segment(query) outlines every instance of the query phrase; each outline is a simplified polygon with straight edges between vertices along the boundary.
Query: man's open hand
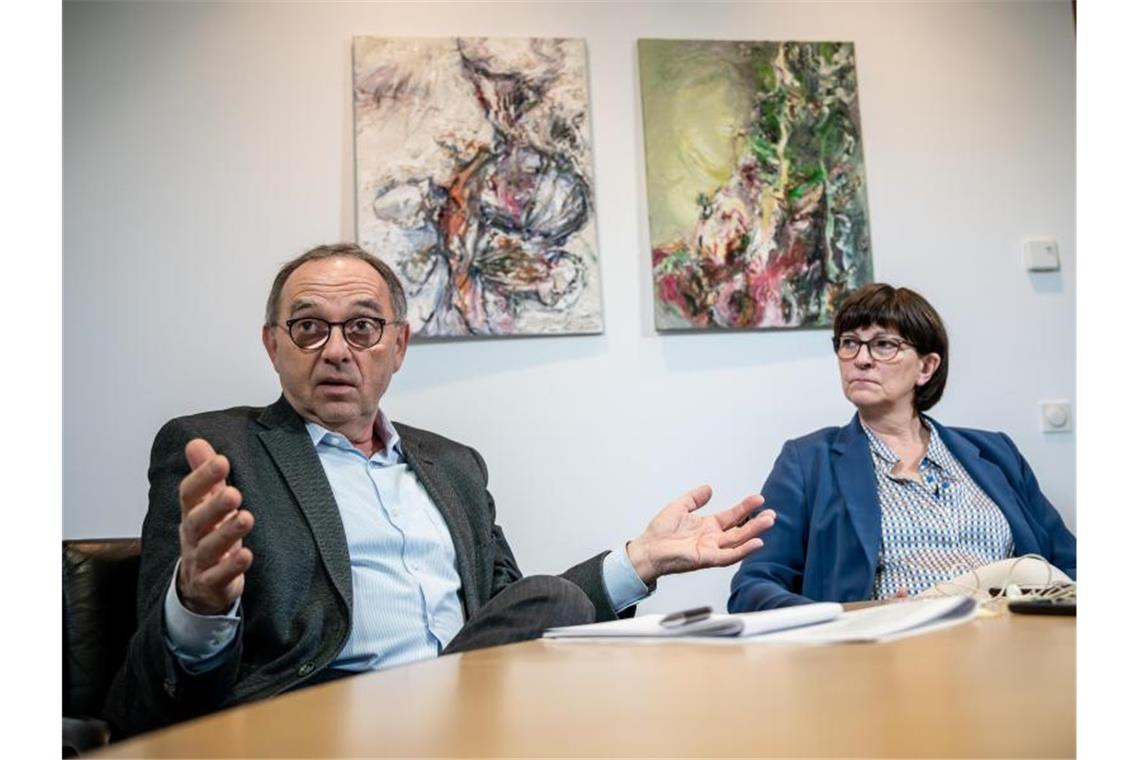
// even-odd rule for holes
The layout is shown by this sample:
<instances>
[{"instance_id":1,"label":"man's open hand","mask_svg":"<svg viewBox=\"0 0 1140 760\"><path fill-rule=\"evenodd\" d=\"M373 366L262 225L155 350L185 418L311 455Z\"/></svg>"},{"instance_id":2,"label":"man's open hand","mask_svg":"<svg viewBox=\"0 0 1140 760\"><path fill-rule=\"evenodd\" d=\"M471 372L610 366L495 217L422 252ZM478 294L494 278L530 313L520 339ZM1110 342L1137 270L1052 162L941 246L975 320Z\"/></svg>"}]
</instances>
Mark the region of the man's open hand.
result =
<instances>
[{"instance_id":1,"label":"man's open hand","mask_svg":"<svg viewBox=\"0 0 1140 760\"><path fill-rule=\"evenodd\" d=\"M249 549L242 546L242 539L254 526L253 514L240 508L242 495L235 487L226 485L225 479L229 473L229 463L225 456L216 454L211 445L200 437L188 443L184 451L192 472L181 481L179 492L182 515L180 530L181 563L177 583L177 590L183 605L192 612L205 615L224 613L240 596L244 587L244 573L252 563L253 555Z\"/></svg>"},{"instance_id":2,"label":"man's open hand","mask_svg":"<svg viewBox=\"0 0 1140 760\"><path fill-rule=\"evenodd\" d=\"M769 509L749 518L765 501L759 494L749 496L729 509L712 515L698 516L693 513L710 501L712 489L703 484L670 503L654 517L642 535L627 544L627 552L635 570L644 582L649 584L662 575L685 572L708 567L732 565L763 545L758 534L774 525L776 514Z\"/></svg>"}]
</instances>

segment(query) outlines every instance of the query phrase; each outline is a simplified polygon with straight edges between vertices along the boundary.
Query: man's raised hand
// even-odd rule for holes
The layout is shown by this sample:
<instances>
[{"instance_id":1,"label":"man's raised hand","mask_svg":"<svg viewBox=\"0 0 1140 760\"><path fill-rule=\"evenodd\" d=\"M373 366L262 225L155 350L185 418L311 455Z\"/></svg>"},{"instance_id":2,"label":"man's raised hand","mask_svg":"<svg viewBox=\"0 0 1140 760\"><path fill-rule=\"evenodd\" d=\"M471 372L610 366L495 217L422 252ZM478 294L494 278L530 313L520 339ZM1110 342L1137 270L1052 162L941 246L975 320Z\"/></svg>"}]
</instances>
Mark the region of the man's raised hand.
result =
<instances>
[{"instance_id":1,"label":"man's raised hand","mask_svg":"<svg viewBox=\"0 0 1140 760\"><path fill-rule=\"evenodd\" d=\"M217 454L207 441L198 437L186 445L185 452L191 471L181 482L179 492L182 515L180 529L181 562L177 583L178 594L183 605L192 612L205 615L223 613L240 597L244 587L244 574L253 561L252 551L242 545L242 540L253 527L254 517L249 511L240 509L242 496L239 490L224 483L229 471L229 463L225 456Z\"/></svg>"},{"instance_id":2,"label":"man's raised hand","mask_svg":"<svg viewBox=\"0 0 1140 760\"><path fill-rule=\"evenodd\" d=\"M734 564L764 544L757 536L775 523L776 515L770 508L750 517L765 501L759 494L750 495L729 509L708 516L698 516L694 512L707 504L712 494L711 487L704 485L690 491L669 504L654 517L643 534L627 544L627 552L635 570L645 583L650 583L661 575L686 572L702 568Z\"/></svg>"}]
</instances>

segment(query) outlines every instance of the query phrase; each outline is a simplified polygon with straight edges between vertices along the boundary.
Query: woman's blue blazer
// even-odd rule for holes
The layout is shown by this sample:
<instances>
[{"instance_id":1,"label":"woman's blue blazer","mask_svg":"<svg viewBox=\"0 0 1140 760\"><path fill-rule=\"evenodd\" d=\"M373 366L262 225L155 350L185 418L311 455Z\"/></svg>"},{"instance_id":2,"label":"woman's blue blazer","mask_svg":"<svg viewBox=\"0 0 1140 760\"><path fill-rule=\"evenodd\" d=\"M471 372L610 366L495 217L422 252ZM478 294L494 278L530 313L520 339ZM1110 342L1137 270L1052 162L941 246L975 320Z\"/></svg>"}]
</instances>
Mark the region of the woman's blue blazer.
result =
<instances>
[{"instance_id":1,"label":"woman's blue blazer","mask_svg":"<svg viewBox=\"0 0 1140 760\"><path fill-rule=\"evenodd\" d=\"M735 613L820 601L854 601L870 599L881 545L881 513L869 443L857 415L846 426L825 428L798 439L786 442L762 490L766 507L777 512L776 525L763 534L764 546L744 559L732 581L728 609ZM1001 433L946 427L926 418L937 430L943 442L978 485L1000 507L1011 528L1015 555L1039 554L1076 580L1076 540L1041 490L1031 468L1008 436Z\"/></svg>"}]
</instances>

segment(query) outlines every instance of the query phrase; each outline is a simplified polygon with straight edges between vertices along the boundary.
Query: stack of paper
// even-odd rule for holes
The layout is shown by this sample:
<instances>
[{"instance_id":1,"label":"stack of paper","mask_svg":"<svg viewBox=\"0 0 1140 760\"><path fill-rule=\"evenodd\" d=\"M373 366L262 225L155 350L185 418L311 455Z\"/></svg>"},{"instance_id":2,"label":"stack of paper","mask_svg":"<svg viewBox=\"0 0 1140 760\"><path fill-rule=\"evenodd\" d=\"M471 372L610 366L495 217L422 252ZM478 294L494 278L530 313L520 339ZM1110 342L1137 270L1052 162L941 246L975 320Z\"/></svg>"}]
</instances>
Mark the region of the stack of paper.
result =
<instances>
[{"instance_id":1,"label":"stack of paper","mask_svg":"<svg viewBox=\"0 0 1140 760\"><path fill-rule=\"evenodd\" d=\"M888 641L937 630L970 620L974 617L978 607L977 601L967 595L935 599L905 600L843 613L833 621L820 625L772 634L762 638L773 643L808 643L819 644L853 642L877 642Z\"/></svg>"},{"instance_id":2,"label":"stack of paper","mask_svg":"<svg viewBox=\"0 0 1140 760\"><path fill-rule=\"evenodd\" d=\"M660 625L664 615L656 614L603 623L548 629L543 637L555 639L664 639L697 642L797 643L812 644L887 641L936 630L967 621L974 616L978 606L975 600L965 596L936 599L907 600L846 612L836 603L816 603L759 612L732 614L714 614L704 619L673 628Z\"/></svg>"}]
</instances>

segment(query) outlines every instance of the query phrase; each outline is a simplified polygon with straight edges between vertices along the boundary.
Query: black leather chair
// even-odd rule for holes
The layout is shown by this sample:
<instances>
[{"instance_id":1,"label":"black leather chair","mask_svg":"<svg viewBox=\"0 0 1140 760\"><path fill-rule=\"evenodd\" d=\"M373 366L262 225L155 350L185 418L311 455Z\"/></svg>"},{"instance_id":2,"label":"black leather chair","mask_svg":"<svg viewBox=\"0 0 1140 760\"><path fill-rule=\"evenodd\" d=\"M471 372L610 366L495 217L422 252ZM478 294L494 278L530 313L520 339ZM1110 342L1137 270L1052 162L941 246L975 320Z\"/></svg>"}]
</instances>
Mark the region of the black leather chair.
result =
<instances>
[{"instance_id":1,"label":"black leather chair","mask_svg":"<svg viewBox=\"0 0 1140 760\"><path fill-rule=\"evenodd\" d=\"M136 627L136 592L141 544L138 539L64 540L62 554L63 598L63 757L73 757L108 743L111 735L107 724L98 718L112 679L125 658L128 642Z\"/></svg>"}]
</instances>

